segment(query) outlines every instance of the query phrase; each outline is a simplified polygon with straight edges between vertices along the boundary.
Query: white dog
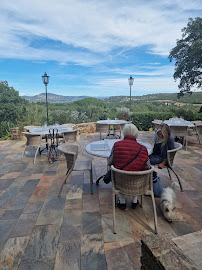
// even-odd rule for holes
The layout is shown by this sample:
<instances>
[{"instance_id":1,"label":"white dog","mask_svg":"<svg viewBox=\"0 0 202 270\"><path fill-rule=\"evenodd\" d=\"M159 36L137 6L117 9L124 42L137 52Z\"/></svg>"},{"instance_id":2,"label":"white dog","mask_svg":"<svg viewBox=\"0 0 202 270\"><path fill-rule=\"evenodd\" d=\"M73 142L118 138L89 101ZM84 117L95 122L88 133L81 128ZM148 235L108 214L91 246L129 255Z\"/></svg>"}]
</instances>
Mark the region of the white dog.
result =
<instances>
[{"instance_id":1,"label":"white dog","mask_svg":"<svg viewBox=\"0 0 202 270\"><path fill-rule=\"evenodd\" d=\"M166 219L171 222L172 221L173 221L175 217L176 201L176 196L174 192L175 187L176 183L173 183L171 186L164 189L163 190L160 202L160 207L163 214Z\"/></svg>"}]
</instances>

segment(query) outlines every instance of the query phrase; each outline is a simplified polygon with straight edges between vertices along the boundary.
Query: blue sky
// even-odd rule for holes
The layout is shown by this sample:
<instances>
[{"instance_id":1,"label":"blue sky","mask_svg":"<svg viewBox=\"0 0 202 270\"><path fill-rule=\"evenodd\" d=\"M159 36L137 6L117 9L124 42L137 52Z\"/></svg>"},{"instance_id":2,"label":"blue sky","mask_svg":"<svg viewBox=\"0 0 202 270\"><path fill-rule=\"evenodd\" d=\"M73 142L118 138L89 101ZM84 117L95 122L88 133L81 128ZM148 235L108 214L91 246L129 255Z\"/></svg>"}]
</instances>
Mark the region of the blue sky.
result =
<instances>
[{"instance_id":1,"label":"blue sky","mask_svg":"<svg viewBox=\"0 0 202 270\"><path fill-rule=\"evenodd\" d=\"M163 0L157 1L149 0L57 0L37 0L33 1L27 0L10 0L1 2L0 9L1 15L0 32L1 36L0 43L0 80L7 80L10 86L14 87L22 95L35 95L45 91L41 76L46 72L51 77L47 92L69 96L104 96L129 95L128 77L134 76L134 83L132 90L132 95L141 95L155 93L179 92L177 85L173 78L174 63L170 63L168 58L169 52L176 44L176 40L181 38L181 29L186 26L189 18L195 18L202 15L202 1L191 0Z\"/></svg>"}]
</instances>

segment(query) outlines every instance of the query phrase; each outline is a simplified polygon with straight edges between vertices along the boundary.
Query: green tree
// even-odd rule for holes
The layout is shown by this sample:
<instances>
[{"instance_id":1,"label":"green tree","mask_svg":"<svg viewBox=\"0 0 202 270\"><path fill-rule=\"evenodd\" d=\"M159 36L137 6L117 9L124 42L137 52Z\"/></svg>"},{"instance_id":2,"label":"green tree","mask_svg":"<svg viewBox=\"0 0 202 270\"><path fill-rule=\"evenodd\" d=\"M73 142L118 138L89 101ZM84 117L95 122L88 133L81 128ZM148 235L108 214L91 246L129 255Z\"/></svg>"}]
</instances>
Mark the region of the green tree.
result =
<instances>
[{"instance_id":1,"label":"green tree","mask_svg":"<svg viewBox=\"0 0 202 270\"><path fill-rule=\"evenodd\" d=\"M25 106L28 102L21 98L19 95L18 91L16 91L13 87L9 87L8 82L6 81L1 81L0 84L0 122L7 121L5 122L17 123L18 120L23 118L26 112L26 108Z\"/></svg>"},{"instance_id":2,"label":"green tree","mask_svg":"<svg viewBox=\"0 0 202 270\"><path fill-rule=\"evenodd\" d=\"M179 40L177 40L177 45L171 51L169 55L170 62L175 58L175 71L173 76L175 80L180 79L180 82L178 86L180 90L178 97L182 96L186 93L190 93L192 87L196 87L196 88L200 89L202 85L202 18L198 17L194 19L190 18L188 23L186 27L182 29L182 38Z\"/></svg>"}]
</instances>

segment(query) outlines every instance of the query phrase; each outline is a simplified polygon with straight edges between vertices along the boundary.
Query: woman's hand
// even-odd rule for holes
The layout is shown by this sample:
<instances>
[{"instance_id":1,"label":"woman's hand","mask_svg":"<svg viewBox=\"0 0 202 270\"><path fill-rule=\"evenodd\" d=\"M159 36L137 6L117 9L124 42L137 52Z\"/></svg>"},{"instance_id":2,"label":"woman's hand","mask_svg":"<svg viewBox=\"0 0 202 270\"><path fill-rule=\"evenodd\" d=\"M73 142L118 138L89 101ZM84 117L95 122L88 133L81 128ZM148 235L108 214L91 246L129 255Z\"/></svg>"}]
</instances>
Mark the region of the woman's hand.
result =
<instances>
[{"instance_id":1,"label":"woman's hand","mask_svg":"<svg viewBox=\"0 0 202 270\"><path fill-rule=\"evenodd\" d=\"M157 165L159 169L163 169L166 163L165 159L162 163L158 164Z\"/></svg>"}]
</instances>

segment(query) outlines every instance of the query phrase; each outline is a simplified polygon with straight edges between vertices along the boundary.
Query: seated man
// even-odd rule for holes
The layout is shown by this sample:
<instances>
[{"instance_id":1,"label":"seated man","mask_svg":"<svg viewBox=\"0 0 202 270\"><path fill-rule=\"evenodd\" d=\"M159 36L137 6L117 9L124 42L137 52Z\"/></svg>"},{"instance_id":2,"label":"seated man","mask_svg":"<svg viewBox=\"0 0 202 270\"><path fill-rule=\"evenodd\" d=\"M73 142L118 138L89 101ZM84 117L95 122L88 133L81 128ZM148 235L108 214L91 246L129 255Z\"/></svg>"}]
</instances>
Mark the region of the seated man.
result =
<instances>
[{"instance_id":1,"label":"seated man","mask_svg":"<svg viewBox=\"0 0 202 270\"><path fill-rule=\"evenodd\" d=\"M150 164L147 150L145 146L139 144L136 139L137 139L138 135L138 130L136 126L132 124L127 124L124 126L123 133L124 139L115 143L110 156L108 160L108 165L114 165L115 168L122 170L122 169L126 171L141 171L146 170L150 168ZM116 206L123 210L127 209L126 208L126 204L125 199L123 195L119 194L119 198ZM134 196L131 204L133 209L135 209L138 202L137 200L137 196Z\"/></svg>"}]
</instances>

